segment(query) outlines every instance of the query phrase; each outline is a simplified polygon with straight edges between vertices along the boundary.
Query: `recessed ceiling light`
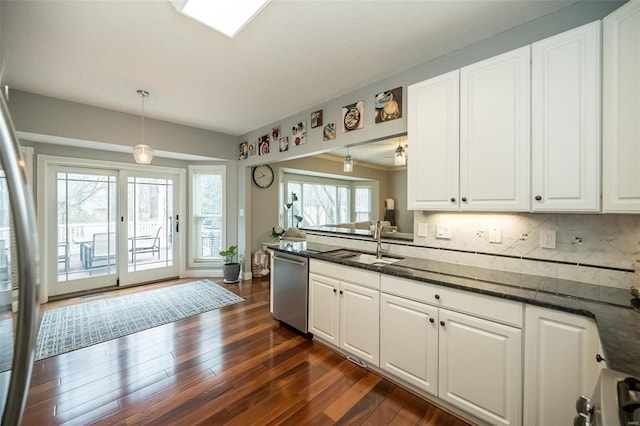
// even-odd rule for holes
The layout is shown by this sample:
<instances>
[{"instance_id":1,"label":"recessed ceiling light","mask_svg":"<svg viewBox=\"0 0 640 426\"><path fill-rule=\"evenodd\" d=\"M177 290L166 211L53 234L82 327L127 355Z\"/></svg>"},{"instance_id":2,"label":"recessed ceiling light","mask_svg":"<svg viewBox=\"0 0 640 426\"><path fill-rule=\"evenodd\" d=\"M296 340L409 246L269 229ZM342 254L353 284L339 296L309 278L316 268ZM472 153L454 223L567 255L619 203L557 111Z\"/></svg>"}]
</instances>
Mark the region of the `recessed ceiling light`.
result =
<instances>
[{"instance_id":1,"label":"recessed ceiling light","mask_svg":"<svg viewBox=\"0 0 640 426\"><path fill-rule=\"evenodd\" d=\"M226 35L233 39L240 31L246 25L268 4L270 0L170 0L174 7L180 12Z\"/></svg>"}]
</instances>

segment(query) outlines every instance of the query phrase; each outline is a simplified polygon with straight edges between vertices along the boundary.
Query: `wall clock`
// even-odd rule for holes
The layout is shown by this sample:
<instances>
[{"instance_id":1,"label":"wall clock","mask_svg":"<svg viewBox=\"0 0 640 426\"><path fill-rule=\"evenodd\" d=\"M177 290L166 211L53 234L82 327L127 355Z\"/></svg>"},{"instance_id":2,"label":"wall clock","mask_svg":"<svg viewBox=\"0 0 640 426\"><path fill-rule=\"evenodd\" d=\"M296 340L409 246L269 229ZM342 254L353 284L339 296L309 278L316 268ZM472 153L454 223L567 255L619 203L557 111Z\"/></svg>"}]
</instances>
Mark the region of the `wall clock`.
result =
<instances>
[{"instance_id":1,"label":"wall clock","mask_svg":"<svg viewBox=\"0 0 640 426\"><path fill-rule=\"evenodd\" d=\"M274 180L274 172L272 168L268 165L255 166L252 172L252 179L255 185L260 188L267 188L271 186Z\"/></svg>"}]
</instances>

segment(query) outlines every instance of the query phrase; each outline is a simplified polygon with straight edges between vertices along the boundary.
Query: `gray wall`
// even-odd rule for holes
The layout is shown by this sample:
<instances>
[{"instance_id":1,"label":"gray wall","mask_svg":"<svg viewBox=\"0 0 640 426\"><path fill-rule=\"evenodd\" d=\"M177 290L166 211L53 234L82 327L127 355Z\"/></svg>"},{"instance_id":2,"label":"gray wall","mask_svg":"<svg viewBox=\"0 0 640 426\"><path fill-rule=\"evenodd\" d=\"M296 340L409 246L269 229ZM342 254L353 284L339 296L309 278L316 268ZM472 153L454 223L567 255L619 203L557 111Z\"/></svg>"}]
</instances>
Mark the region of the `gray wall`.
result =
<instances>
[{"instance_id":1,"label":"gray wall","mask_svg":"<svg viewBox=\"0 0 640 426\"><path fill-rule=\"evenodd\" d=\"M303 145L290 147L289 151L277 153L277 145L272 142L270 154L263 156L256 155L240 162L240 169L258 164L273 163L329 151L341 147L394 137L406 133L407 129L406 116L407 101L406 86L514 49L593 21L600 19L622 5L626 1L582 1L558 11L475 43L372 84L367 85L343 96L336 98L250 132L242 136L239 140L256 142L259 136L270 133L272 127L280 126L283 136L291 135L291 127L299 121L305 121L307 125L308 142ZM335 121L339 127L342 107L364 99L365 106L364 117L364 128L346 133L338 132L336 139L331 141L322 141L322 127L310 129L310 113L322 108L324 123ZM403 118L378 124L374 124L374 114L373 101L375 94L399 86L403 86ZM249 233L262 236L268 230L252 220L253 225ZM264 207L259 205L249 213L277 217L277 212L267 212ZM247 246L251 247L251 238L248 232L245 236ZM249 205L253 190L245 200L245 207ZM409 152L411 142L409 134Z\"/></svg>"},{"instance_id":2,"label":"gray wall","mask_svg":"<svg viewBox=\"0 0 640 426\"><path fill-rule=\"evenodd\" d=\"M407 174L406 169L392 172L389 173L389 198L394 198L396 210L396 223L400 232L407 233L413 233L414 223L414 212L407 210Z\"/></svg>"},{"instance_id":3,"label":"gray wall","mask_svg":"<svg viewBox=\"0 0 640 426\"><path fill-rule=\"evenodd\" d=\"M9 106L16 130L33 134L75 139L82 141L107 143L131 148L141 142L141 117L139 116L34 94L13 89ZM145 118L145 140L155 150L192 154L226 160L237 160L237 137L164 121Z\"/></svg>"}]
</instances>

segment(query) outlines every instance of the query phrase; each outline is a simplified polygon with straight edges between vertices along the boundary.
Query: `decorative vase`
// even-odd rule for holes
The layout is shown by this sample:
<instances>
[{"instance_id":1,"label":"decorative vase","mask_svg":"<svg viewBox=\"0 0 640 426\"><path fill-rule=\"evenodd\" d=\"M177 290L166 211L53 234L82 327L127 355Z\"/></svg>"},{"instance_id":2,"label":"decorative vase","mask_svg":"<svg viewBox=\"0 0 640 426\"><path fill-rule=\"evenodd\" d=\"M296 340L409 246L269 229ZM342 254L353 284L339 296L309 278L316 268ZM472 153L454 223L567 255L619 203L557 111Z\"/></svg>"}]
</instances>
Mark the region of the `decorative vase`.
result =
<instances>
[{"instance_id":1,"label":"decorative vase","mask_svg":"<svg viewBox=\"0 0 640 426\"><path fill-rule=\"evenodd\" d=\"M239 282L239 278L241 266L240 263L235 262L233 263L225 263L223 266L223 278L224 276L223 283L235 283Z\"/></svg>"}]
</instances>

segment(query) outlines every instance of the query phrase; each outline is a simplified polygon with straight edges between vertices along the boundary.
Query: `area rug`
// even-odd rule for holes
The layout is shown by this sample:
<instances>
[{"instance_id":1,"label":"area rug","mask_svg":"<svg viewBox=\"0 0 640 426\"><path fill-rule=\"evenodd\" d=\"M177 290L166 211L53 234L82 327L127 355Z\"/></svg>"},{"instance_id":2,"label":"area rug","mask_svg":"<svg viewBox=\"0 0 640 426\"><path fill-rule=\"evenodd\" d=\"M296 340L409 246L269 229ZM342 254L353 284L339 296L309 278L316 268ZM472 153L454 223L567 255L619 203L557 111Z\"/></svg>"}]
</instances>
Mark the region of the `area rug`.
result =
<instances>
[{"instance_id":1,"label":"area rug","mask_svg":"<svg viewBox=\"0 0 640 426\"><path fill-rule=\"evenodd\" d=\"M37 340L35 358L39 360L93 345L113 339L243 301L241 297L208 280L200 280L192 282L146 291L50 310L44 313Z\"/></svg>"}]
</instances>

